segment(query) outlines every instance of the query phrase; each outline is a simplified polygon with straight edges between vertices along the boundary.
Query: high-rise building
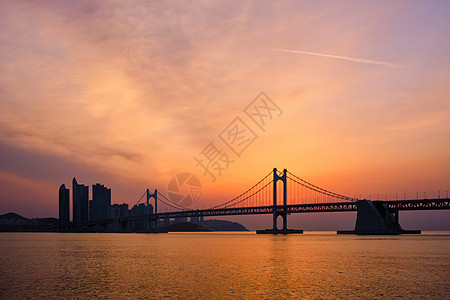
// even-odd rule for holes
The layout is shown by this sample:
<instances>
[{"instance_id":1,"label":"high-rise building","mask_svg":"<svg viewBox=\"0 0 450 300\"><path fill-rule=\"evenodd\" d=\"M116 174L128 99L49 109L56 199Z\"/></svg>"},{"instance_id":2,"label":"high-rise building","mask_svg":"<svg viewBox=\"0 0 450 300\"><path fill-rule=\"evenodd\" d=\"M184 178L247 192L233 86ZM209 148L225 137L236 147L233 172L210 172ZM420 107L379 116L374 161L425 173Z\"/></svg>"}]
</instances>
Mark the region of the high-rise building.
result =
<instances>
[{"instance_id":1,"label":"high-rise building","mask_svg":"<svg viewBox=\"0 0 450 300\"><path fill-rule=\"evenodd\" d=\"M131 210L131 215L136 216L142 216L146 215L147 211L147 208L145 203L141 203L138 205L134 205L132 209ZM150 208L152 214L153 211L153 208L150 204Z\"/></svg>"},{"instance_id":2,"label":"high-rise building","mask_svg":"<svg viewBox=\"0 0 450 300\"><path fill-rule=\"evenodd\" d=\"M107 218L107 211L111 204L111 189L107 188L103 185L98 183L92 186L92 199L89 204L90 204L90 218L89 216L90 221L94 221L103 220Z\"/></svg>"},{"instance_id":3,"label":"high-rise building","mask_svg":"<svg viewBox=\"0 0 450 300\"><path fill-rule=\"evenodd\" d=\"M78 183L74 176L73 181L73 218L73 222L75 223L88 221L89 191L89 187Z\"/></svg>"},{"instance_id":4,"label":"high-rise building","mask_svg":"<svg viewBox=\"0 0 450 300\"><path fill-rule=\"evenodd\" d=\"M138 205L134 205L130 211L129 211L132 216L145 216L147 213L147 207L145 203L141 203ZM147 224L145 220L143 219L138 219L140 220L135 220L132 222L131 231L142 231L147 230ZM153 213L153 207L150 205L149 209L150 213Z\"/></svg>"},{"instance_id":5,"label":"high-rise building","mask_svg":"<svg viewBox=\"0 0 450 300\"><path fill-rule=\"evenodd\" d=\"M115 204L108 207L107 212L107 218L110 219L125 217L129 216L128 215L128 204L124 203L122 204Z\"/></svg>"},{"instance_id":6,"label":"high-rise building","mask_svg":"<svg viewBox=\"0 0 450 300\"><path fill-rule=\"evenodd\" d=\"M70 190L65 187L65 184L62 184L59 189L59 219L60 225L62 229L67 229L70 219L70 208L69 191Z\"/></svg>"}]
</instances>

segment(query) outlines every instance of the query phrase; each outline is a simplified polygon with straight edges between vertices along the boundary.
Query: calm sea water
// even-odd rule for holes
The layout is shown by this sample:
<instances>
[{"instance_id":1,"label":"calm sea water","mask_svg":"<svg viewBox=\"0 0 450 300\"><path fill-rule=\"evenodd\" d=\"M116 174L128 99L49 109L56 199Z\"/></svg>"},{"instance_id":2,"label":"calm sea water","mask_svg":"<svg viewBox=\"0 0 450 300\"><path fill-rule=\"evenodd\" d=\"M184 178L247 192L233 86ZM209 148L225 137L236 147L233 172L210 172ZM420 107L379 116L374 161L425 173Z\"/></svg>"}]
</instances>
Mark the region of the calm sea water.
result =
<instances>
[{"instance_id":1,"label":"calm sea water","mask_svg":"<svg viewBox=\"0 0 450 300\"><path fill-rule=\"evenodd\" d=\"M292 298L299 299L362 298L450 299L450 232L426 232L422 235L408 236L367 236L337 235L333 233L307 232L303 235L276 236L251 233L192 233L144 234L0 233L0 299L52 298L157 299L161 298L190 299L196 298L207 299L271 299Z\"/></svg>"}]
</instances>

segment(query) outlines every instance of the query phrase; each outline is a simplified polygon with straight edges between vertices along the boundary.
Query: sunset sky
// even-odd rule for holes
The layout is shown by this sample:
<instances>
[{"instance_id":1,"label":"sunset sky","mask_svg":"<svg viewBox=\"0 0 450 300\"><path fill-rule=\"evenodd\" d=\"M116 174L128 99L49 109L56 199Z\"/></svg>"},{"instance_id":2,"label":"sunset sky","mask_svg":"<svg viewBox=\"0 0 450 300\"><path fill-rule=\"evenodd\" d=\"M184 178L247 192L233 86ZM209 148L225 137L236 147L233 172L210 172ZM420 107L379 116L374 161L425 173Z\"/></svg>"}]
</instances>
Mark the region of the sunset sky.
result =
<instances>
[{"instance_id":1,"label":"sunset sky","mask_svg":"<svg viewBox=\"0 0 450 300\"><path fill-rule=\"evenodd\" d=\"M450 189L450 1L194 1L190 3L175 1L15 1L0 1L0 214L12 211L28 217L58 216L57 196L59 185L64 183L71 188L72 177L89 186L99 181L112 189L112 202L134 204L147 188L167 193L167 184L173 176L183 172L195 174L202 182L203 194L196 207L205 208L223 202L250 187L275 167L289 171L317 185L347 196L388 195L391 199L398 193L415 199L418 192L432 198ZM194 159L212 141L235 161L214 182L197 167ZM237 157L218 136L237 116L251 127L258 138ZM266 93L283 112L272 119L262 131L243 111L261 92ZM409 224L434 224L450 231L450 211L409 214ZM236 219L248 226L270 227L270 217L261 222L241 217ZM314 216L319 224L324 217ZM347 223L353 225L354 217Z\"/></svg>"}]
</instances>

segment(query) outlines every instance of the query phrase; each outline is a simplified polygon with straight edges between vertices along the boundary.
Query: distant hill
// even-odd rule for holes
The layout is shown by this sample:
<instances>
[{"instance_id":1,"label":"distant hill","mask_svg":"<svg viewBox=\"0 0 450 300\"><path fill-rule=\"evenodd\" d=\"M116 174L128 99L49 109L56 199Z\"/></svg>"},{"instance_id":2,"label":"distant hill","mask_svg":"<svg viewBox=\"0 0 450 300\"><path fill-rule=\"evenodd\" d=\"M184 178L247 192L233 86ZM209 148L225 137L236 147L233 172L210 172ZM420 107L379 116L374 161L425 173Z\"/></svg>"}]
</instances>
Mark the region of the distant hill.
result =
<instances>
[{"instance_id":1,"label":"distant hill","mask_svg":"<svg viewBox=\"0 0 450 300\"><path fill-rule=\"evenodd\" d=\"M28 219L18 214L11 212L8 213L0 215L0 220L7 219L26 220Z\"/></svg>"},{"instance_id":2,"label":"distant hill","mask_svg":"<svg viewBox=\"0 0 450 300\"><path fill-rule=\"evenodd\" d=\"M0 232L31 231L57 231L59 228L59 220L56 218L38 218L28 219L16 213L10 212L5 214L0 215ZM211 220L207 220L195 222L186 222L172 223L166 226L159 225L159 230L163 231L178 232L191 232L214 231L249 231L246 227L239 223L226 220L217 220L213 219Z\"/></svg>"},{"instance_id":3,"label":"distant hill","mask_svg":"<svg viewBox=\"0 0 450 300\"><path fill-rule=\"evenodd\" d=\"M0 215L0 232L19 232L52 231L56 231L59 227L59 220L56 218L37 218L29 219L22 216L16 213L10 212L5 214Z\"/></svg>"},{"instance_id":4,"label":"distant hill","mask_svg":"<svg viewBox=\"0 0 450 300\"><path fill-rule=\"evenodd\" d=\"M210 231L249 231L246 227L239 223L226 220L217 220L213 219L211 220L206 220L202 222L197 223Z\"/></svg>"},{"instance_id":5,"label":"distant hill","mask_svg":"<svg viewBox=\"0 0 450 300\"><path fill-rule=\"evenodd\" d=\"M201 225L189 222L181 222L177 223L171 224L169 225L161 228L159 229L163 231L176 232L192 232L205 231L209 231Z\"/></svg>"},{"instance_id":6,"label":"distant hill","mask_svg":"<svg viewBox=\"0 0 450 300\"><path fill-rule=\"evenodd\" d=\"M225 220L206 220L201 222L184 222L174 223L167 226L162 227L158 228L163 231L176 232L187 232L210 231L249 231L246 227L236 222L229 221Z\"/></svg>"}]
</instances>

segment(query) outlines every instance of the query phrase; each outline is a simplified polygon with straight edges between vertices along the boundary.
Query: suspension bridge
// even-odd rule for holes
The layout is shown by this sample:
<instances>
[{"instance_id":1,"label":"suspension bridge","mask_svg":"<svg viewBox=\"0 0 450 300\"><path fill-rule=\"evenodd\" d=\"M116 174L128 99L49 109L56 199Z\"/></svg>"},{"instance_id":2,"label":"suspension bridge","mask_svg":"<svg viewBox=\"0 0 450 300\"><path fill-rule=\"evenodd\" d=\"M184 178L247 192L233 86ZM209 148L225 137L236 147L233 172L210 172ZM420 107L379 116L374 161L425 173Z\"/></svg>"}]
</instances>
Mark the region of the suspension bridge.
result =
<instances>
[{"instance_id":1,"label":"suspension bridge","mask_svg":"<svg viewBox=\"0 0 450 300\"><path fill-rule=\"evenodd\" d=\"M426 199L374 201L350 197L327 190L304 180L285 169L281 172L275 168L254 185L243 193L221 204L213 206L207 209L195 210L180 205L174 202L157 190L151 192L147 189L137 203L141 202L146 195L146 214L139 216L132 216L122 219L121 222L144 221L148 232L158 232L158 222L181 218L194 218L214 216L273 214L272 228L264 230L258 230L257 233L285 234L290 233L301 233L303 230L293 230L287 228L287 216L296 213L325 212L344 212L357 211L355 230L351 231L338 231L338 233L371 234L389 234L420 233L420 230L403 230L399 223L399 210L431 210L450 209L450 203L449 198ZM283 223L281 230L277 228L277 221L280 216Z\"/></svg>"}]
</instances>

